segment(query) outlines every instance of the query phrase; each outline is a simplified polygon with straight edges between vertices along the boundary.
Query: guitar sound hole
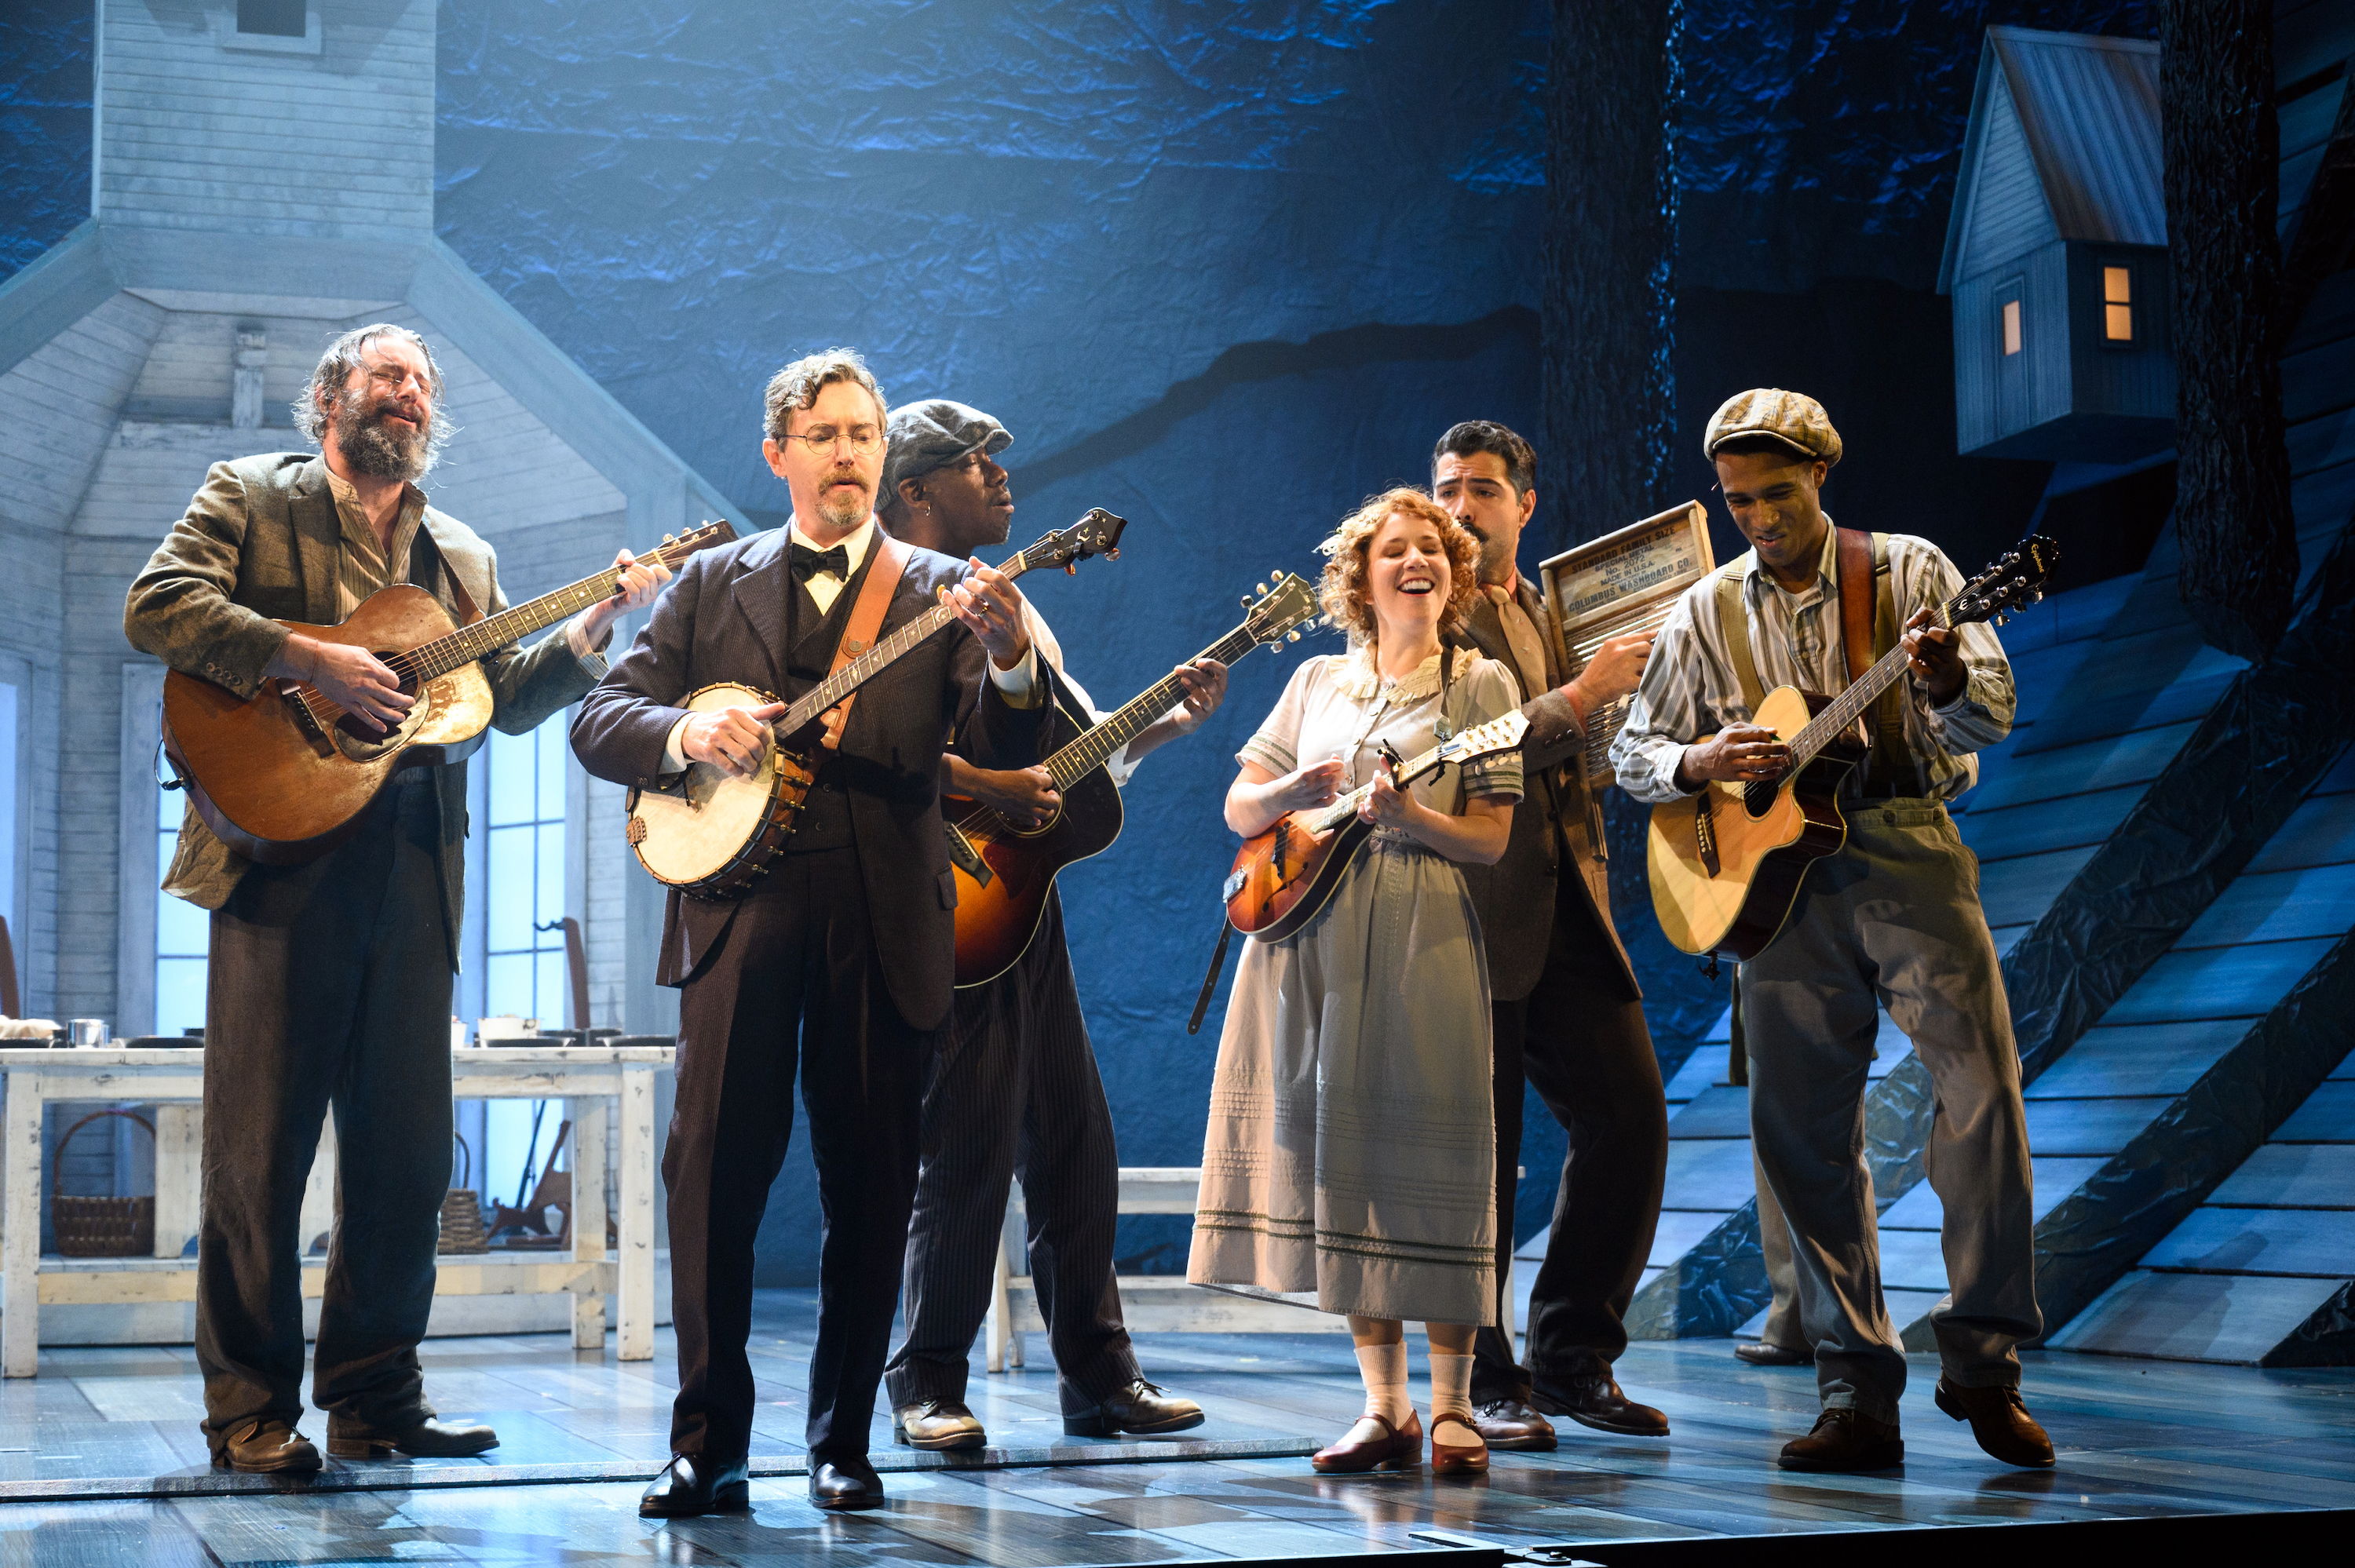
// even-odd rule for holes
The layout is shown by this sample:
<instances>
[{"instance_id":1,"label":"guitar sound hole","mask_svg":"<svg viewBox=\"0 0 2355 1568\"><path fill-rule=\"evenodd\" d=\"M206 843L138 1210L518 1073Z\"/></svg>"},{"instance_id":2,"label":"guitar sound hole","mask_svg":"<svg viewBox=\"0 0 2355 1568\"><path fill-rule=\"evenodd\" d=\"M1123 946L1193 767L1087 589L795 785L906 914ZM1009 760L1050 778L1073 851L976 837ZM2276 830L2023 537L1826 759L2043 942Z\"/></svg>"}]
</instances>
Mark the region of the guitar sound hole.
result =
<instances>
[{"instance_id":1,"label":"guitar sound hole","mask_svg":"<svg viewBox=\"0 0 2355 1568\"><path fill-rule=\"evenodd\" d=\"M1746 810L1753 819L1760 819L1766 815L1774 806L1779 789L1779 782L1753 780L1744 785L1743 793Z\"/></svg>"},{"instance_id":2,"label":"guitar sound hole","mask_svg":"<svg viewBox=\"0 0 2355 1568\"><path fill-rule=\"evenodd\" d=\"M364 745L372 745L388 741L406 726L406 720L392 732L378 732L368 722L346 712L337 722L337 728L343 735ZM403 693L414 697L420 694L416 680L412 676L403 680L399 689ZM373 651L379 662L389 662L399 656L393 651ZM414 718L419 710L412 706L408 717Z\"/></svg>"}]
</instances>

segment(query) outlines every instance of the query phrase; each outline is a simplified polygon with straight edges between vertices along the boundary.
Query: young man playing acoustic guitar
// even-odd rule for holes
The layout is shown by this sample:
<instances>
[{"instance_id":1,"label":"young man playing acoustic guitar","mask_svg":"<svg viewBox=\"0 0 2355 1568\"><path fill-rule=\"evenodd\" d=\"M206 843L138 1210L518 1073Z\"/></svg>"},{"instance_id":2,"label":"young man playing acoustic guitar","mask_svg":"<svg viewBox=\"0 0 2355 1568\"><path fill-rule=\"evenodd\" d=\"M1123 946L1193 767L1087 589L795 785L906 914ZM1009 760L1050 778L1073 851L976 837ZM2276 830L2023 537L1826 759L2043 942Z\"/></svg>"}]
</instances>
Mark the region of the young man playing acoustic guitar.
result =
<instances>
[{"instance_id":1,"label":"young man playing acoustic guitar","mask_svg":"<svg viewBox=\"0 0 2355 1568\"><path fill-rule=\"evenodd\" d=\"M950 1032L925 1093L922 1170L908 1241L904 1308L908 1330L886 1372L899 1440L923 1450L982 1447L986 1431L965 1402L969 1353L986 1312L1011 1176L1020 1169L1036 1294L1057 1365L1065 1431L1072 1435L1159 1434L1192 1428L1205 1418L1195 1402L1168 1395L1143 1378L1124 1321L1113 1268L1118 1180L1114 1133L1078 998L1057 895L1050 893L1039 928L1015 966L988 982L957 991ZM896 538L960 557L1006 541L1014 508L1006 470L994 460L1013 440L996 419L958 402L934 398L892 410L880 518ZM1024 828L1051 819L1059 803L1052 779L1044 767L1002 771L978 768L953 753L945 758L947 790L981 801ZM1207 659L1178 670L1187 700L1137 736L1106 768L1119 785L1149 751L1196 728L1223 700L1227 670ZM1065 696L1092 720L1103 716L1063 668L1060 646L1026 598L1028 631Z\"/></svg>"},{"instance_id":2,"label":"young man playing acoustic guitar","mask_svg":"<svg viewBox=\"0 0 2355 1568\"><path fill-rule=\"evenodd\" d=\"M337 1121L339 1219L328 1260L312 1399L329 1413L329 1450L341 1457L474 1455L497 1443L488 1426L442 1425L424 1399L416 1352L434 1295L438 1216L451 1171L450 1005L463 900L466 769L460 764L402 768L366 810L353 836L303 865L252 865L187 811L164 888L209 910L203 1169L196 1334L214 1464L239 1471L318 1470L320 1455L297 1429L304 1350L297 1209L330 1104ZM377 732L397 728L416 699L370 652L292 632L281 621L336 625L379 589L404 583L424 586L460 623L506 609L490 547L417 489L444 438L441 376L423 340L407 328L380 323L345 334L327 347L293 413L321 452L268 454L215 465L183 517L131 586L125 636L176 669L259 702L265 679L304 683ZM528 650L508 646L484 659L499 729L522 733L584 694L605 667L598 652L618 614L651 601L667 570L634 565L626 550L615 558L615 595Z\"/></svg>"},{"instance_id":3,"label":"young man playing acoustic guitar","mask_svg":"<svg viewBox=\"0 0 2355 1568\"><path fill-rule=\"evenodd\" d=\"M1950 1291L1931 1314L1943 1367L1935 1401L1998 1459L2028 1467L2051 1465L2053 1447L2019 1399L2017 1344L2042 1328L2034 1295L2030 1161L2017 1055L1998 960L1977 896L1977 866L1945 807L1977 780L1975 753L2009 734L2015 705L2010 670L1988 625L1934 625L1935 609L1963 586L1954 564L1925 539L1837 531L1819 505L1819 490L1843 447L1824 409L1806 396L1764 388L1731 398L1709 423L1704 442L1732 518L1753 549L1687 591L1664 626L1612 758L1621 785L1647 803L1686 799L1710 780L1774 781L1788 769L1792 752L1774 733L1748 723L1768 689L1837 694L1858 667L1844 628L1871 626L1875 650L1902 641L1912 673L1871 715L1871 754L1841 788L1846 844L1808 870L1784 929L1739 971L1754 1150L1790 1232L1804 1336L1814 1347L1823 1413L1811 1433L1782 1448L1785 1468L1862 1472L1902 1464L1899 1406L1907 1368L1881 1300L1875 1202L1861 1146L1862 1107L1881 1001L1935 1082L1936 1110L1923 1166L1942 1202Z\"/></svg>"}]
</instances>

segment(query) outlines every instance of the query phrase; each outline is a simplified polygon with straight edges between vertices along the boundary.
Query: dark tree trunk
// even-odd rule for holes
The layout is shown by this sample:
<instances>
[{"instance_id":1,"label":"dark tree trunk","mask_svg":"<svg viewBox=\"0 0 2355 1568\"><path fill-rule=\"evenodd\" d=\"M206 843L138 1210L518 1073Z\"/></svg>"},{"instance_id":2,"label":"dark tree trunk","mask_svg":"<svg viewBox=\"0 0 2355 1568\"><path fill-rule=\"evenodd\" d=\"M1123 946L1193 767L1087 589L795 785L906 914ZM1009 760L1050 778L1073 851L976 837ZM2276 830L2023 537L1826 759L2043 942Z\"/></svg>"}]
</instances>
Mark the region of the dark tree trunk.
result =
<instances>
[{"instance_id":1,"label":"dark tree trunk","mask_svg":"<svg viewBox=\"0 0 2355 1568\"><path fill-rule=\"evenodd\" d=\"M1666 506L1674 427L1673 340L1674 187L1669 130L1676 87L1670 27L1682 0L1553 0L1547 94L1547 213L1541 277L1543 423L1540 490L1547 542L1553 550L1633 523Z\"/></svg>"},{"instance_id":2,"label":"dark tree trunk","mask_svg":"<svg viewBox=\"0 0 2355 1568\"><path fill-rule=\"evenodd\" d=\"M2276 236L2278 138L2274 111L2273 0L2166 0L2161 8L2161 101L2179 391L2177 524L2182 552L2180 588L2185 605L2211 645L2254 661L2270 652L2289 620L2297 567L2276 344L2282 298L2281 256Z\"/></svg>"}]
</instances>

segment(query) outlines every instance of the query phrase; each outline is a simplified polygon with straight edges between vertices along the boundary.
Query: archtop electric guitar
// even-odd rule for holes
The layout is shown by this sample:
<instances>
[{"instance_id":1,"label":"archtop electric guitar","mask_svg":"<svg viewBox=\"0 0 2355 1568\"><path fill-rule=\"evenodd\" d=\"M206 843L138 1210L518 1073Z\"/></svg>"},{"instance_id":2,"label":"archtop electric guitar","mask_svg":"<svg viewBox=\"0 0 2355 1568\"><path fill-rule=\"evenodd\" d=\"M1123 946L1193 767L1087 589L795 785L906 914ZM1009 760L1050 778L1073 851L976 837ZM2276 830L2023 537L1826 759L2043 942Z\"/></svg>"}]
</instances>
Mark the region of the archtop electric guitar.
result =
<instances>
[{"instance_id":1,"label":"archtop electric guitar","mask_svg":"<svg viewBox=\"0 0 2355 1568\"><path fill-rule=\"evenodd\" d=\"M1045 759L1061 800L1055 818L1035 829L1018 828L995 810L950 796L948 832L958 898L955 913L956 985L968 988L995 979L1019 959L1035 938L1054 878L1063 867L1102 853L1116 840L1123 822L1120 792L1103 768L1107 760L1183 699L1183 689L1173 673ZM1256 648L1299 641L1302 627L1318 615L1315 588L1298 576L1281 574L1244 600L1245 620L1195 657L1231 665Z\"/></svg>"},{"instance_id":2,"label":"archtop electric guitar","mask_svg":"<svg viewBox=\"0 0 2355 1568\"><path fill-rule=\"evenodd\" d=\"M288 866L317 859L350 835L368 805L400 768L459 761L477 748L492 715L493 697L480 659L614 595L618 572L612 567L460 629L442 604L422 588L400 583L377 590L338 626L280 623L317 641L367 649L392 669L416 702L395 730L380 735L308 683L269 678L250 699L178 670L167 673L164 688L164 746L203 821L234 851L258 863ZM734 540L733 527L719 521L670 539L638 561L675 568L691 555Z\"/></svg>"},{"instance_id":3,"label":"archtop electric guitar","mask_svg":"<svg viewBox=\"0 0 2355 1568\"><path fill-rule=\"evenodd\" d=\"M1844 845L1847 826L1834 798L1844 778L1868 753L1854 733L1859 718L1909 668L1902 643L1855 679L1836 699L1782 686L1767 694L1751 722L1783 737L1792 750L1792 767L1776 781L1711 781L1692 797L1655 806L1648 829L1647 870L1656 913L1670 943L1689 954L1724 952L1744 960L1764 950L1785 925L1809 865ZM2002 622L2009 614L2040 599L2060 555L2052 539L2032 535L1968 582L1942 609L1937 623L1955 627L1976 621Z\"/></svg>"}]
</instances>

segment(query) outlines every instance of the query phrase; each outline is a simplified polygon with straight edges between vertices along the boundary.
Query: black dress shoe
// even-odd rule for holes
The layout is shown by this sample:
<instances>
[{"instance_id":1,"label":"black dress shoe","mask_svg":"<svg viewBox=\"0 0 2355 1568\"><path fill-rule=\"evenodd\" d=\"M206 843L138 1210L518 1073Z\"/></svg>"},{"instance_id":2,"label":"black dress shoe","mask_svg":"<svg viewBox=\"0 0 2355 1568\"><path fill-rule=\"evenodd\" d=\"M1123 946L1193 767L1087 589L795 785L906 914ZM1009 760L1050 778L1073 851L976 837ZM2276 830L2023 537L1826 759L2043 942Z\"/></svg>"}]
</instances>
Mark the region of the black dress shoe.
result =
<instances>
[{"instance_id":1,"label":"black dress shoe","mask_svg":"<svg viewBox=\"0 0 2355 1568\"><path fill-rule=\"evenodd\" d=\"M337 1414L329 1415L328 1454L338 1458L358 1459L385 1457L394 1453L418 1457L473 1457L498 1445L495 1430L484 1425L447 1424L430 1417L398 1426L374 1426Z\"/></svg>"},{"instance_id":2,"label":"black dress shoe","mask_svg":"<svg viewBox=\"0 0 2355 1568\"><path fill-rule=\"evenodd\" d=\"M1064 1416L1064 1433L1071 1436L1110 1436L1122 1432L1152 1435L1185 1430L1201 1425L1206 1417L1200 1406L1193 1401L1167 1395L1157 1386L1139 1378L1104 1400L1093 1410Z\"/></svg>"},{"instance_id":3,"label":"black dress shoe","mask_svg":"<svg viewBox=\"0 0 2355 1568\"><path fill-rule=\"evenodd\" d=\"M1780 1367L1812 1364L1814 1358L1812 1351L1772 1344L1762 1340L1754 1343L1747 1342L1737 1343L1733 1348L1733 1355L1750 1365Z\"/></svg>"},{"instance_id":4,"label":"black dress shoe","mask_svg":"<svg viewBox=\"0 0 2355 1568\"><path fill-rule=\"evenodd\" d=\"M1850 1473L1896 1468L1903 1464L1903 1448L1899 1427L1847 1407L1825 1409L1809 1435L1786 1444L1777 1458L1781 1467L1797 1470Z\"/></svg>"},{"instance_id":5,"label":"black dress shoe","mask_svg":"<svg viewBox=\"0 0 2355 1568\"><path fill-rule=\"evenodd\" d=\"M316 1447L288 1422L272 1418L259 1418L242 1424L229 1433L212 1457L213 1467L245 1473L280 1473L301 1474L319 1471L323 1463Z\"/></svg>"},{"instance_id":6,"label":"black dress shoe","mask_svg":"<svg viewBox=\"0 0 2355 1568\"><path fill-rule=\"evenodd\" d=\"M1669 1423L1662 1411L1628 1399L1606 1366L1593 1371L1560 1377L1533 1377L1530 1404L1546 1415L1563 1415L1592 1428L1628 1436L1666 1436L1670 1433Z\"/></svg>"},{"instance_id":7,"label":"black dress shoe","mask_svg":"<svg viewBox=\"0 0 2355 1568\"><path fill-rule=\"evenodd\" d=\"M821 1510L873 1510L881 1506L884 1499L882 1483L871 1465L863 1457L847 1457L837 1460L815 1462L810 1473L809 1493L812 1503Z\"/></svg>"},{"instance_id":8,"label":"black dress shoe","mask_svg":"<svg viewBox=\"0 0 2355 1568\"><path fill-rule=\"evenodd\" d=\"M740 1510L749 1508L749 1481L746 1459L741 1457L727 1459L701 1454L679 1454L643 1494L637 1511L644 1518L673 1518Z\"/></svg>"}]
</instances>

